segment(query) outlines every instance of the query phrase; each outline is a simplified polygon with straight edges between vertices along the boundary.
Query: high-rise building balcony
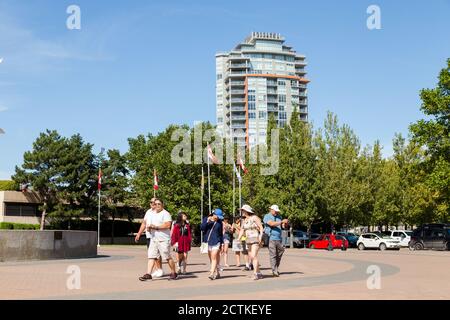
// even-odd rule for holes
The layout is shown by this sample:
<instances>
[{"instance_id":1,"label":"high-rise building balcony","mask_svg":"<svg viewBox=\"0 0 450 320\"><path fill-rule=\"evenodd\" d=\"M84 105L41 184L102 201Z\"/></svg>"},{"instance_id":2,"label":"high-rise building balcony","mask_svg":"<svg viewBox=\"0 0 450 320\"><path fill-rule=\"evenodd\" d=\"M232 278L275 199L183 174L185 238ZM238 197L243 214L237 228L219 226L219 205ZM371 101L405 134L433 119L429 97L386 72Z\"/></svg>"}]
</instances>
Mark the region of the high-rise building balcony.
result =
<instances>
[{"instance_id":1,"label":"high-rise building balcony","mask_svg":"<svg viewBox=\"0 0 450 320\"><path fill-rule=\"evenodd\" d=\"M268 112L278 112L279 109L278 106L268 106L267 109Z\"/></svg>"},{"instance_id":2,"label":"high-rise building balcony","mask_svg":"<svg viewBox=\"0 0 450 320\"><path fill-rule=\"evenodd\" d=\"M228 69L246 69L250 67L250 65L246 63L231 63L228 65Z\"/></svg>"},{"instance_id":3,"label":"high-rise building balcony","mask_svg":"<svg viewBox=\"0 0 450 320\"><path fill-rule=\"evenodd\" d=\"M238 116L232 115L232 121L239 121L244 120L244 121L246 120L246 116L245 115L243 116Z\"/></svg>"},{"instance_id":4,"label":"high-rise building balcony","mask_svg":"<svg viewBox=\"0 0 450 320\"><path fill-rule=\"evenodd\" d=\"M306 74L306 70L302 69L295 69L295 72L298 74Z\"/></svg>"},{"instance_id":5,"label":"high-rise building balcony","mask_svg":"<svg viewBox=\"0 0 450 320\"><path fill-rule=\"evenodd\" d=\"M268 98L267 101L269 103L277 103L278 101L278 99Z\"/></svg>"},{"instance_id":6,"label":"high-rise building balcony","mask_svg":"<svg viewBox=\"0 0 450 320\"><path fill-rule=\"evenodd\" d=\"M307 102L307 98L303 98L305 99L301 99L299 102L300 105L307 105L308 101Z\"/></svg>"},{"instance_id":7,"label":"high-rise building balcony","mask_svg":"<svg viewBox=\"0 0 450 320\"><path fill-rule=\"evenodd\" d=\"M232 129L245 129L246 127L245 123L232 123L231 126Z\"/></svg>"},{"instance_id":8,"label":"high-rise building balcony","mask_svg":"<svg viewBox=\"0 0 450 320\"><path fill-rule=\"evenodd\" d=\"M228 84L230 86L245 86L245 81L229 81Z\"/></svg>"},{"instance_id":9,"label":"high-rise building balcony","mask_svg":"<svg viewBox=\"0 0 450 320\"><path fill-rule=\"evenodd\" d=\"M245 93L245 91L243 90L230 90L230 93L233 95L244 95Z\"/></svg>"},{"instance_id":10,"label":"high-rise building balcony","mask_svg":"<svg viewBox=\"0 0 450 320\"><path fill-rule=\"evenodd\" d=\"M277 87L278 85L276 81L267 81L267 85L268 87L270 86L273 87L271 86Z\"/></svg>"},{"instance_id":11,"label":"high-rise building balcony","mask_svg":"<svg viewBox=\"0 0 450 320\"><path fill-rule=\"evenodd\" d=\"M245 99L241 98L232 98L229 100L233 103L245 103Z\"/></svg>"},{"instance_id":12,"label":"high-rise building balcony","mask_svg":"<svg viewBox=\"0 0 450 320\"><path fill-rule=\"evenodd\" d=\"M245 106L231 106L231 111L234 112L245 112Z\"/></svg>"},{"instance_id":13,"label":"high-rise building balcony","mask_svg":"<svg viewBox=\"0 0 450 320\"><path fill-rule=\"evenodd\" d=\"M268 89L267 92L267 94L272 94L276 95L277 93L277 91L272 89Z\"/></svg>"},{"instance_id":14,"label":"high-rise building balcony","mask_svg":"<svg viewBox=\"0 0 450 320\"><path fill-rule=\"evenodd\" d=\"M304 89L308 88L307 87L306 84L299 84L299 88Z\"/></svg>"},{"instance_id":15,"label":"high-rise building balcony","mask_svg":"<svg viewBox=\"0 0 450 320\"><path fill-rule=\"evenodd\" d=\"M300 91L298 95L301 97L306 97L307 96L305 91L301 91L301 93Z\"/></svg>"},{"instance_id":16,"label":"high-rise building balcony","mask_svg":"<svg viewBox=\"0 0 450 320\"><path fill-rule=\"evenodd\" d=\"M245 74L247 74L247 72L245 71L232 71L228 73L230 74L228 75L233 76L237 76L235 75L241 76Z\"/></svg>"}]
</instances>

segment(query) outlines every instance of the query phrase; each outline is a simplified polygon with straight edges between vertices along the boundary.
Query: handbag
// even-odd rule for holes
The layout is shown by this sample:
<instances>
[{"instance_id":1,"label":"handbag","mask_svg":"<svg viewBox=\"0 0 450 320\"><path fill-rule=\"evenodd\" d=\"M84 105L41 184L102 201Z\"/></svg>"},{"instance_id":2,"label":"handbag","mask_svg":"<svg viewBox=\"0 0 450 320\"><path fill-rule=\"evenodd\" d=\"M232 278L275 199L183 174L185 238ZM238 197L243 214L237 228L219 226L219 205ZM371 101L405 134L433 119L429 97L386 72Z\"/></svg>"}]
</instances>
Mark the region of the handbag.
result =
<instances>
[{"instance_id":1,"label":"handbag","mask_svg":"<svg viewBox=\"0 0 450 320\"><path fill-rule=\"evenodd\" d=\"M232 251L235 252L242 252L243 250L242 244L240 240L236 239L237 240L233 240L232 245Z\"/></svg>"},{"instance_id":2,"label":"handbag","mask_svg":"<svg viewBox=\"0 0 450 320\"><path fill-rule=\"evenodd\" d=\"M207 254L209 250L209 245L208 243L210 239L211 235L212 232L215 226L216 222L215 221L210 231L208 238L206 242L202 242L200 248L200 253L203 254Z\"/></svg>"}]
</instances>

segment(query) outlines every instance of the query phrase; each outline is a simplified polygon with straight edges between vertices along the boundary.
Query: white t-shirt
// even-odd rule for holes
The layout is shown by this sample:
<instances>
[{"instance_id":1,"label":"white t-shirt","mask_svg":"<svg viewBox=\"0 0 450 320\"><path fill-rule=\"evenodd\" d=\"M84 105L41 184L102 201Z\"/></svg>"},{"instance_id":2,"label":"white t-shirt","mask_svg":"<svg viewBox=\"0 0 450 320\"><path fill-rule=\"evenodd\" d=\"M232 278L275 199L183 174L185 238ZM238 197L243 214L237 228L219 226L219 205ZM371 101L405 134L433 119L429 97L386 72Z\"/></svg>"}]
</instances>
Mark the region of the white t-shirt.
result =
<instances>
[{"instance_id":1,"label":"white t-shirt","mask_svg":"<svg viewBox=\"0 0 450 320\"><path fill-rule=\"evenodd\" d=\"M147 239L151 238L150 232L148 230L147 232L147 227L151 224L150 221L150 215L153 211L154 210L151 209L147 210L144 216L143 220L145 221L146 225L146 237Z\"/></svg>"},{"instance_id":2,"label":"white t-shirt","mask_svg":"<svg viewBox=\"0 0 450 320\"><path fill-rule=\"evenodd\" d=\"M165 223L167 222L171 222L172 220L170 213L168 211L164 210L158 213L155 211L151 211L150 209L149 218L147 224L148 225L161 226ZM153 229L150 233L150 238L153 240L161 241L170 240L170 229L159 230L155 230Z\"/></svg>"}]
</instances>

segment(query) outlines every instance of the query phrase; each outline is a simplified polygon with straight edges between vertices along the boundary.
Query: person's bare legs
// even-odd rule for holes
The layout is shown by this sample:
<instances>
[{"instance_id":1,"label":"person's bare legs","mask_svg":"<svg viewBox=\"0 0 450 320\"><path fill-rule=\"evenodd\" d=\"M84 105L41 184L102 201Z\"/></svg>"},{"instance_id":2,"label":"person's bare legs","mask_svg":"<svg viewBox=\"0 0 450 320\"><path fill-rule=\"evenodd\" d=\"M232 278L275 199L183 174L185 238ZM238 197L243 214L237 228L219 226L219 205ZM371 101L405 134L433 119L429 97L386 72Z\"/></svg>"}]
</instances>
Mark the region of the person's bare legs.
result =
<instances>
[{"instance_id":1,"label":"person's bare legs","mask_svg":"<svg viewBox=\"0 0 450 320\"><path fill-rule=\"evenodd\" d=\"M178 253L177 256L178 257L177 262L179 270L181 271L181 268L184 261L184 253Z\"/></svg>"},{"instance_id":2,"label":"person's bare legs","mask_svg":"<svg viewBox=\"0 0 450 320\"><path fill-rule=\"evenodd\" d=\"M213 276L216 271L217 276L218 274L219 276L219 270L217 270L217 268L220 262L220 249L215 249L217 250L212 250L210 251L211 255L211 261L210 276Z\"/></svg>"},{"instance_id":3,"label":"person's bare legs","mask_svg":"<svg viewBox=\"0 0 450 320\"><path fill-rule=\"evenodd\" d=\"M240 267L240 252L236 251L235 253L236 263L236 267Z\"/></svg>"},{"instance_id":4,"label":"person's bare legs","mask_svg":"<svg viewBox=\"0 0 450 320\"><path fill-rule=\"evenodd\" d=\"M254 274L257 275L260 273L259 261L258 260L259 245L257 244L252 244L250 249L249 252L249 259L252 263L254 268Z\"/></svg>"},{"instance_id":5,"label":"person's bare legs","mask_svg":"<svg viewBox=\"0 0 450 320\"><path fill-rule=\"evenodd\" d=\"M222 254L224 258L224 265L225 267L229 267L228 262L228 252L229 244L227 243L225 243L223 248L223 252Z\"/></svg>"},{"instance_id":6,"label":"person's bare legs","mask_svg":"<svg viewBox=\"0 0 450 320\"><path fill-rule=\"evenodd\" d=\"M188 252L184 252L186 253L183 253L183 273L186 273L187 263L188 256Z\"/></svg>"},{"instance_id":7,"label":"person's bare legs","mask_svg":"<svg viewBox=\"0 0 450 320\"><path fill-rule=\"evenodd\" d=\"M151 274L153 269L155 265L155 260L157 259L148 259L148 263L147 272L149 274Z\"/></svg>"},{"instance_id":8,"label":"person's bare legs","mask_svg":"<svg viewBox=\"0 0 450 320\"><path fill-rule=\"evenodd\" d=\"M170 257L167 261L168 264L172 274L175 274L176 272L174 260Z\"/></svg>"}]
</instances>

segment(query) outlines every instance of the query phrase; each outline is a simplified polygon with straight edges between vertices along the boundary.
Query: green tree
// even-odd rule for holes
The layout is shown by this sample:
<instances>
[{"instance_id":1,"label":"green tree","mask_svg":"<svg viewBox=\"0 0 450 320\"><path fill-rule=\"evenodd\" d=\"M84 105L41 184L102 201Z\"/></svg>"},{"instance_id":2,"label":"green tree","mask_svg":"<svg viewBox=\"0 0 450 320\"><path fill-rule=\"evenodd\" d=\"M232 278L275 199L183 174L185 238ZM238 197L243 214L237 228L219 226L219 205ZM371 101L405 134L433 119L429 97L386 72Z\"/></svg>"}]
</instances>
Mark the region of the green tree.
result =
<instances>
[{"instance_id":1,"label":"green tree","mask_svg":"<svg viewBox=\"0 0 450 320\"><path fill-rule=\"evenodd\" d=\"M16 166L15 174L12 179L18 183L30 183L34 191L38 192L42 198L43 203L42 207L41 230L44 229L46 215L48 211L51 211L57 202L57 192L64 186L61 173L63 164L60 156L64 153L65 139L59 135L56 131L47 130L45 133L41 133L33 144L33 150L24 153L24 160L21 167Z\"/></svg>"},{"instance_id":2,"label":"green tree","mask_svg":"<svg viewBox=\"0 0 450 320\"><path fill-rule=\"evenodd\" d=\"M438 193L437 204L438 220L444 221L448 221L450 214L450 59L448 59L446 67L440 71L437 87L433 89L423 89L420 94L422 102L421 109L427 118L418 121L410 126L410 130L414 141L421 145L425 146L426 158L423 163L424 170L428 175L426 182L429 187Z\"/></svg>"}]
</instances>

